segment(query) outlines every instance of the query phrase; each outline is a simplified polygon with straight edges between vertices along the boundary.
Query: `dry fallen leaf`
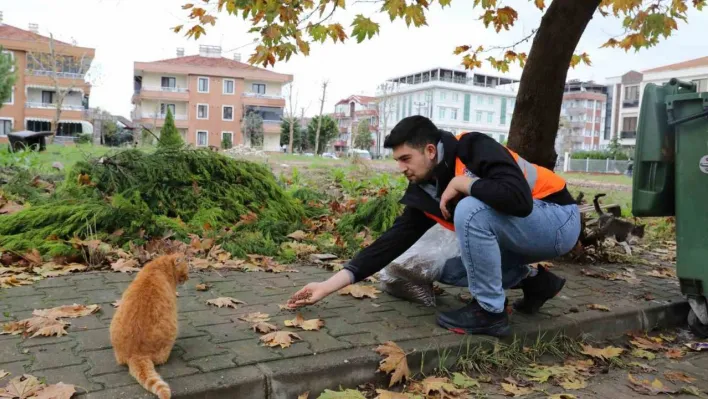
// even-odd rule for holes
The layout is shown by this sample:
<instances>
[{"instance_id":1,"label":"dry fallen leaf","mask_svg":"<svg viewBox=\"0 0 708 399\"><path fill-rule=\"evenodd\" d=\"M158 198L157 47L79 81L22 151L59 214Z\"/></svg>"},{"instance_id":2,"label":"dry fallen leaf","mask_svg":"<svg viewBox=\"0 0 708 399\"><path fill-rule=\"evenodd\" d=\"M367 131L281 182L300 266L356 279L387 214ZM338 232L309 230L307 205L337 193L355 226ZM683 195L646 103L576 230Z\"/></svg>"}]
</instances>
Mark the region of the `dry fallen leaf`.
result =
<instances>
[{"instance_id":1,"label":"dry fallen leaf","mask_svg":"<svg viewBox=\"0 0 708 399\"><path fill-rule=\"evenodd\" d=\"M285 320L284 324L289 327L299 327L307 331L319 330L324 325L324 321L320 319L315 319L305 320L303 316L299 312L295 319L289 320Z\"/></svg>"},{"instance_id":2,"label":"dry fallen leaf","mask_svg":"<svg viewBox=\"0 0 708 399\"><path fill-rule=\"evenodd\" d=\"M121 258L111 264L111 267L113 271L128 273L133 272L137 272L141 270L138 266L137 260L133 259L126 260L126 259Z\"/></svg>"},{"instance_id":3,"label":"dry fallen leaf","mask_svg":"<svg viewBox=\"0 0 708 399\"><path fill-rule=\"evenodd\" d=\"M5 370L0 369L0 379L1 379L9 375L10 373L5 371Z\"/></svg>"},{"instance_id":4,"label":"dry fallen leaf","mask_svg":"<svg viewBox=\"0 0 708 399\"><path fill-rule=\"evenodd\" d=\"M20 278L16 275L12 275L5 277L0 277L0 288L8 288L21 286L26 285L30 285L34 282Z\"/></svg>"},{"instance_id":5,"label":"dry fallen leaf","mask_svg":"<svg viewBox=\"0 0 708 399\"><path fill-rule=\"evenodd\" d=\"M548 397L548 399L576 399L576 396L571 394L566 393L563 393L559 394L555 394Z\"/></svg>"},{"instance_id":6,"label":"dry fallen leaf","mask_svg":"<svg viewBox=\"0 0 708 399\"><path fill-rule=\"evenodd\" d=\"M120 306L122 303L122 299L119 299L110 304L116 308L120 307Z\"/></svg>"},{"instance_id":7,"label":"dry fallen leaf","mask_svg":"<svg viewBox=\"0 0 708 399\"><path fill-rule=\"evenodd\" d=\"M672 279L676 278L676 272L674 269L664 268L659 268L645 273L645 275L664 279Z\"/></svg>"},{"instance_id":8,"label":"dry fallen leaf","mask_svg":"<svg viewBox=\"0 0 708 399\"><path fill-rule=\"evenodd\" d=\"M645 373L653 373L657 371L656 369L646 364L642 363L634 362L632 362L628 364L631 367L635 367L640 369Z\"/></svg>"},{"instance_id":9,"label":"dry fallen leaf","mask_svg":"<svg viewBox=\"0 0 708 399\"><path fill-rule=\"evenodd\" d=\"M299 395L297 399L308 399L309 395L309 391L308 391L306 392L305 392Z\"/></svg>"},{"instance_id":10,"label":"dry fallen leaf","mask_svg":"<svg viewBox=\"0 0 708 399\"><path fill-rule=\"evenodd\" d=\"M193 258L195 259L191 259L190 263L191 267L192 267L199 270L203 270L209 268L210 264L208 260L200 258Z\"/></svg>"},{"instance_id":11,"label":"dry fallen leaf","mask_svg":"<svg viewBox=\"0 0 708 399\"><path fill-rule=\"evenodd\" d=\"M685 374L685 373L678 371L668 371L664 373L664 377L669 381L673 383L683 382L690 384L696 381L696 379Z\"/></svg>"},{"instance_id":12,"label":"dry fallen leaf","mask_svg":"<svg viewBox=\"0 0 708 399\"><path fill-rule=\"evenodd\" d=\"M406 354L398 345L391 341L388 341L376 348L375 351L386 358L380 361L378 370L388 374L392 373L389 385L389 387L410 378L410 372L407 361Z\"/></svg>"},{"instance_id":13,"label":"dry fallen leaf","mask_svg":"<svg viewBox=\"0 0 708 399\"><path fill-rule=\"evenodd\" d=\"M382 292L372 286L366 286L354 284L339 290L339 295L350 295L356 298L360 298L367 297L375 299L377 296L376 294Z\"/></svg>"},{"instance_id":14,"label":"dry fallen leaf","mask_svg":"<svg viewBox=\"0 0 708 399\"><path fill-rule=\"evenodd\" d=\"M457 397L465 392L464 390L458 389L452 384L448 378L440 377L428 377L421 382L423 387L423 393L429 397L434 393L438 393L443 398L452 398Z\"/></svg>"},{"instance_id":15,"label":"dry fallen leaf","mask_svg":"<svg viewBox=\"0 0 708 399\"><path fill-rule=\"evenodd\" d=\"M44 386L35 376L25 374L14 378L10 380L5 388L0 388L0 398L13 398L26 399L31 397Z\"/></svg>"},{"instance_id":16,"label":"dry fallen leaf","mask_svg":"<svg viewBox=\"0 0 708 399\"><path fill-rule=\"evenodd\" d=\"M636 337L630 341L632 345L638 348L648 350L657 351L661 350L666 349L664 345L660 342L653 341L653 340L641 337Z\"/></svg>"},{"instance_id":17,"label":"dry fallen leaf","mask_svg":"<svg viewBox=\"0 0 708 399\"><path fill-rule=\"evenodd\" d=\"M69 324L60 320L38 316L14 322L10 322L3 325L0 335L5 334L17 335L21 334L25 335L34 334L30 337L43 336L62 336L67 334L65 327Z\"/></svg>"},{"instance_id":18,"label":"dry fallen leaf","mask_svg":"<svg viewBox=\"0 0 708 399\"><path fill-rule=\"evenodd\" d=\"M262 321L261 322L257 322L255 323L251 326L253 330L257 332L266 334L278 330L278 326Z\"/></svg>"},{"instance_id":19,"label":"dry fallen leaf","mask_svg":"<svg viewBox=\"0 0 708 399\"><path fill-rule=\"evenodd\" d=\"M593 310L598 310L608 312L610 311L610 308L604 305L596 304L591 304L587 305L587 308Z\"/></svg>"},{"instance_id":20,"label":"dry fallen leaf","mask_svg":"<svg viewBox=\"0 0 708 399\"><path fill-rule=\"evenodd\" d=\"M246 304L246 303L237 299L229 297L220 297L215 299L207 300L207 304L216 306L220 308L223 307L230 307L236 309L238 304Z\"/></svg>"},{"instance_id":21,"label":"dry fallen leaf","mask_svg":"<svg viewBox=\"0 0 708 399\"><path fill-rule=\"evenodd\" d=\"M59 383L47 386L42 389L35 394L31 399L70 399L76 391L74 385L66 384L59 382Z\"/></svg>"},{"instance_id":22,"label":"dry fallen leaf","mask_svg":"<svg viewBox=\"0 0 708 399\"><path fill-rule=\"evenodd\" d=\"M6 201L8 202L0 203L0 215L5 214L9 215L23 210L25 205L21 205L13 201Z\"/></svg>"},{"instance_id":23,"label":"dry fallen leaf","mask_svg":"<svg viewBox=\"0 0 708 399\"><path fill-rule=\"evenodd\" d=\"M692 395L697 397L702 398L704 397L700 390L696 387L694 386L685 386L680 389L679 393Z\"/></svg>"},{"instance_id":24,"label":"dry fallen leaf","mask_svg":"<svg viewBox=\"0 0 708 399\"><path fill-rule=\"evenodd\" d=\"M196 290L199 291L207 291L210 287L210 286L204 283L202 284L197 284L195 287Z\"/></svg>"},{"instance_id":25,"label":"dry fallen leaf","mask_svg":"<svg viewBox=\"0 0 708 399\"><path fill-rule=\"evenodd\" d=\"M285 348L289 347L292 343L292 339L301 340L300 336L294 332L282 331L275 331L262 336L261 335L260 340L266 345L272 347L281 346L281 348Z\"/></svg>"},{"instance_id":26,"label":"dry fallen leaf","mask_svg":"<svg viewBox=\"0 0 708 399\"><path fill-rule=\"evenodd\" d=\"M501 383L501 387L505 392L507 396L518 397L526 396L532 393L534 391L530 388L519 387L515 384L509 383Z\"/></svg>"},{"instance_id":27,"label":"dry fallen leaf","mask_svg":"<svg viewBox=\"0 0 708 399\"><path fill-rule=\"evenodd\" d=\"M414 399L421 397L410 393L404 393L394 392L386 390L380 389L376 389L376 393L379 394L374 399Z\"/></svg>"},{"instance_id":28,"label":"dry fallen leaf","mask_svg":"<svg viewBox=\"0 0 708 399\"><path fill-rule=\"evenodd\" d=\"M42 262L42 258L38 250L34 249L30 251L21 256L26 260L32 265L40 265Z\"/></svg>"},{"instance_id":29,"label":"dry fallen leaf","mask_svg":"<svg viewBox=\"0 0 708 399\"><path fill-rule=\"evenodd\" d=\"M238 319L244 321L252 323L264 322L270 320L270 316L267 314L259 312L254 312L256 313L250 313L246 315L238 317Z\"/></svg>"},{"instance_id":30,"label":"dry fallen leaf","mask_svg":"<svg viewBox=\"0 0 708 399\"><path fill-rule=\"evenodd\" d=\"M574 378L576 379L569 379L561 381L559 385L565 389L569 390L573 390L582 389L587 387L587 381L584 380L579 378Z\"/></svg>"},{"instance_id":31,"label":"dry fallen leaf","mask_svg":"<svg viewBox=\"0 0 708 399\"><path fill-rule=\"evenodd\" d=\"M456 387L463 388L471 388L480 387L479 381L466 375L462 373L457 372L453 374L453 378L452 382Z\"/></svg>"},{"instance_id":32,"label":"dry fallen leaf","mask_svg":"<svg viewBox=\"0 0 708 399\"><path fill-rule=\"evenodd\" d=\"M302 240L306 238L308 236L307 235L304 231L300 230L298 230L288 235L287 237L290 238L297 240Z\"/></svg>"},{"instance_id":33,"label":"dry fallen leaf","mask_svg":"<svg viewBox=\"0 0 708 399\"><path fill-rule=\"evenodd\" d=\"M678 348L670 348L666 353L666 357L670 359L677 359L681 358L686 355L685 354L685 353L682 349Z\"/></svg>"},{"instance_id":34,"label":"dry fallen leaf","mask_svg":"<svg viewBox=\"0 0 708 399\"><path fill-rule=\"evenodd\" d=\"M628 374L629 386L635 391L642 394L647 395L656 395L662 393L671 394L677 392L664 386L664 385L660 380L656 379L652 381L635 379L631 374Z\"/></svg>"},{"instance_id":35,"label":"dry fallen leaf","mask_svg":"<svg viewBox=\"0 0 708 399\"><path fill-rule=\"evenodd\" d=\"M657 357L654 353L641 349L634 349L631 353L632 356L639 358L643 358L649 360L653 360Z\"/></svg>"},{"instance_id":36,"label":"dry fallen leaf","mask_svg":"<svg viewBox=\"0 0 708 399\"><path fill-rule=\"evenodd\" d=\"M624 352L624 349L611 346L604 348L595 348L590 345L583 345L583 349L582 353L592 357L600 358L601 359L606 360L617 357Z\"/></svg>"},{"instance_id":37,"label":"dry fallen leaf","mask_svg":"<svg viewBox=\"0 0 708 399\"><path fill-rule=\"evenodd\" d=\"M74 318L86 316L96 312L101 309L99 305L84 305L74 304L72 305L66 305L49 309L34 310L32 315L50 318Z\"/></svg>"}]
</instances>

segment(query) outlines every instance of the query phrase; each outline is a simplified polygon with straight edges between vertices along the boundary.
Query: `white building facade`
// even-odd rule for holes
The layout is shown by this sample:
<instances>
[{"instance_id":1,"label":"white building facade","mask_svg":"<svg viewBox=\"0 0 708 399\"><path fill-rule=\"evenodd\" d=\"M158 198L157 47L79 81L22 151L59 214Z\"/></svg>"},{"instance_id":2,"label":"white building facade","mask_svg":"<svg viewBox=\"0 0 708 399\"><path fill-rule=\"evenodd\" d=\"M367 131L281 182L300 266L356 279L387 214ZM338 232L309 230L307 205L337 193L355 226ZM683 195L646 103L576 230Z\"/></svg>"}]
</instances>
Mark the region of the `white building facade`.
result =
<instances>
[{"instance_id":1,"label":"white building facade","mask_svg":"<svg viewBox=\"0 0 708 399\"><path fill-rule=\"evenodd\" d=\"M436 68L390 79L386 83L390 89L385 93L377 92L379 108L379 128L383 133L382 138L386 136L401 119L412 115L420 115L430 118L438 128L457 134L464 132L477 131L484 133L503 143L507 140L518 87L518 80L448 68Z\"/></svg>"},{"instance_id":2,"label":"white building facade","mask_svg":"<svg viewBox=\"0 0 708 399\"><path fill-rule=\"evenodd\" d=\"M649 83L660 84L666 83L673 78L696 83L698 92L708 91L708 56L655 68L641 72L631 71L621 76L606 79L608 84L613 86L615 95L612 106L611 137L618 136L620 145L633 148L636 144L637 127L644 87Z\"/></svg>"}]
</instances>

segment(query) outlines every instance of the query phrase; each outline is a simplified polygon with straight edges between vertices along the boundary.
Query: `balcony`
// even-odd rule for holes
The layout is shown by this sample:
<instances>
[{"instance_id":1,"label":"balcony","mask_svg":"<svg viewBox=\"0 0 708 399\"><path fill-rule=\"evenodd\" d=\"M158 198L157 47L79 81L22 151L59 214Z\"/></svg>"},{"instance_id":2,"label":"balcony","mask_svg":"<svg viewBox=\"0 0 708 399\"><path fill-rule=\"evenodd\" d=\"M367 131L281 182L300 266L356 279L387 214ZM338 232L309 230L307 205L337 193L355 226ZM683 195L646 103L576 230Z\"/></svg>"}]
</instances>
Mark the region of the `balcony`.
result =
<instances>
[{"instance_id":1,"label":"balcony","mask_svg":"<svg viewBox=\"0 0 708 399\"><path fill-rule=\"evenodd\" d=\"M142 87L135 90L134 97L144 99L162 100L189 101L189 91L187 88L175 87L145 86Z\"/></svg>"},{"instance_id":2,"label":"balcony","mask_svg":"<svg viewBox=\"0 0 708 399\"><path fill-rule=\"evenodd\" d=\"M577 115L581 115L585 113L587 109L586 107L577 106L573 106L571 107L567 107L566 110L567 114L570 115L576 116Z\"/></svg>"},{"instance_id":3,"label":"balcony","mask_svg":"<svg viewBox=\"0 0 708 399\"><path fill-rule=\"evenodd\" d=\"M47 76L51 77L55 76L55 72L51 70L46 70L26 69L25 72L27 75L40 76ZM60 79L83 79L85 74L81 73L60 72L56 72L56 77Z\"/></svg>"},{"instance_id":4,"label":"balcony","mask_svg":"<svg viewBox=\"0 0 708 399\"><path fill-rule=\"evenodd\" d=\"M135 121L139 121L146 126L150 127L154 125L154 127L159 128L163 126L166 118L166 114L162 113L146 112L135 112L135 111L131 113L131 118ZM175 126L178 128L188 128L188 115L182 114L174 114L173 117L175 121Z\"/></svg>"},{"instance_id":5,"label":"balcony","mask_svg":"<svg viewBox=\"0 0 708 399\"><path fill-rule=\"evenodd\" d=\"M279 95L262 94L250 92L243 92L242 97L243 103L247 105L262 106L279 107L281 108L285 106L285 100L283 96Z\"/></svg>"},{"instance_id":6,"label":"balcony","mask_svg":"<svg viewBox=\"0 0 708 399\"><path fill-rule=\"evenodd\" d=\"M621 131L620 134L620 139L636 139L637 134L636 130L634 131Z\"/></svg>"},{"instance_id":7,"label":"balcony","mask_svg":"<svg viewBox=\"0 0 708 399\"><path fill-rule=\"evenodd\" d=\"M638 107L639 103L639 99L625 99L622 103L622 107L625 108L633 108Z\"/></svg>"},{"instance_id":8,"label":"balcony","mask_svg":"<svg viewBox=\"0 0 708 399\"><path fill-rule=\"evenodd\" d=\"M164 120L165 119L167 114L165 113L152 113L144 112L140 115L142 119L160 119ZM186 120L188 119L187 115L181 114L174 114L173 117L175 121L179 121Z\"/></svg>"},{"instance_id":9,"label":"balcony","mask_svg":"<svg viewBox=\"0 0 708 399\"><path fill-rule=\"evenodd\" d=\"M586 123L585 121L572 121L568 124L570 124L571 128L576 129L580 129L585 127Z\"/></svg>"},{"instance_id":10,"label":"balcony","mask_svg":"<svg viewBox=\"0 0 708 399\"><path fill-rule=\"evenodd\" d=\"M25 102L25 108L51 109L56 109L57 103L29 102ZM65 111L82 111L86 108L80 105L69 105L63 104L61 109Z\"/></svg>"},{"instance_id":11,"label":"balcony","mask_svg":"<svg viewBox=\"0 0 708 399\"><path fill-rule=\"evenodd\" d=\"M275 99L280 99L284 100L284 97L281 95L275 95L265 94L250 92L243 92L243 96L245 97L254 98Z\"/></svg>"}]
</instances>

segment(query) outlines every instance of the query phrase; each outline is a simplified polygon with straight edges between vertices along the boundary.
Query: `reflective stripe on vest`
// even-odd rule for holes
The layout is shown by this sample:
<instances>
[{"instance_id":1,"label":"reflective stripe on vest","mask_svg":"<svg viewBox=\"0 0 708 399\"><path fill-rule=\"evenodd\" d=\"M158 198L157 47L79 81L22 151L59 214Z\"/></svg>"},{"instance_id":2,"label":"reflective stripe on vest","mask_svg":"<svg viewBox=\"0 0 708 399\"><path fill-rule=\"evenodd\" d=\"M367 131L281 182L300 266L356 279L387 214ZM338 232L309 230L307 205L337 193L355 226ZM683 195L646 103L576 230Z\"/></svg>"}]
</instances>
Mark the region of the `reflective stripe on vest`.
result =
<instances>
[{"instance_id":1,"label":"reflective stripe on vest","mask_svg":"<svg viewBox=\"0 0 708 399\"><path fill-rule=\"evenodd\" d=\"M504 147L512 156L523 173L531 191L533 199L542 199L563 189L566 185L565 180L547 168L542 167L529 162L507 147ZM434 220L442 226L450 230L454 231L454 224L427 212L424 212L426 216ZM455 168L455 176L465 175L466 167L461 160L457 157ZM466 133L462 133L456 136L458 140Z\"/></svg>"}]
</instances>

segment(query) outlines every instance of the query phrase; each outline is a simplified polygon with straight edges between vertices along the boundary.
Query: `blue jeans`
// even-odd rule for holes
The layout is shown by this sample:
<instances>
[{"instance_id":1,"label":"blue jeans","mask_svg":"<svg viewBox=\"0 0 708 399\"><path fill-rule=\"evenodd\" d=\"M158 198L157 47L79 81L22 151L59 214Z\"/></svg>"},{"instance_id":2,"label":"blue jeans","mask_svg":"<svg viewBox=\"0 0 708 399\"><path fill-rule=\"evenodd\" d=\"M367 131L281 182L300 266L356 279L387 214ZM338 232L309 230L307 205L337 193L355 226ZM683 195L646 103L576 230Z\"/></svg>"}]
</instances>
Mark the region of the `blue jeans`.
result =
<instances>
[{"instance_id":1,"label":"blue jeans","mask_svg":"<svg viewBox=\"0 0 708 399\"><path fill-rule=\"evenodd\" d=\"M527 264L550 259L567 253L575 246L580 232L580 217L577 205L568 205L562 206L534 199L533 211L529 216L522 218L500 213L474 197L466 197L459 202L455 210L454 223L462 257L453 258L447 261L438 280L442 283L458 286L467 286L473 298L488 312L498 313L504 310L505 294L503 289L515 286L528 276L532 269Z\"/></svg>"}]
</instances>

